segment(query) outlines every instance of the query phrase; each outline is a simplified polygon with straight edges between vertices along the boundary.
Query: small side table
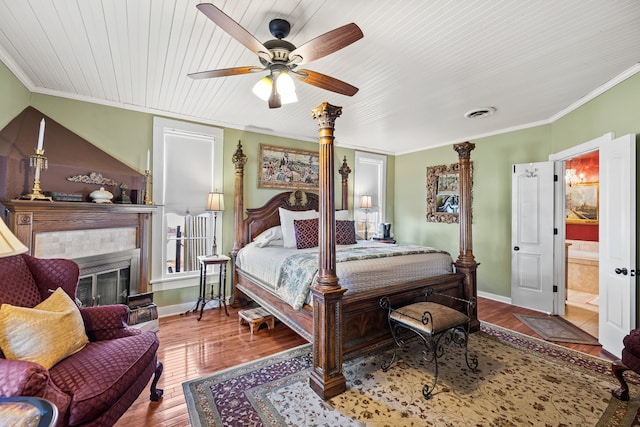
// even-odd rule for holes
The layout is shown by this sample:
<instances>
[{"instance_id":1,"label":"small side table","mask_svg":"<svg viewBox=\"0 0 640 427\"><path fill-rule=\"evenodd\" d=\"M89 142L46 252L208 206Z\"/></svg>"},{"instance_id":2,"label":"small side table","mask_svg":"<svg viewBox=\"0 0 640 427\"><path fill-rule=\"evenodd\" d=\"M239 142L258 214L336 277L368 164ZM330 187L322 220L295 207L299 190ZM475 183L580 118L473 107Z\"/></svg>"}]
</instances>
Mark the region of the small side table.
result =
<instances>
[{"instance_id":1,"label":"small side table","mask_svg":"<svg viewBox=\"0 0 640 427\"><path fill-rule=\"evenodd\" d=\"M216 256L202 256L198 257L200 265L200 293L195 307L193 311L197 311L200 307L200 313L197 321L201 320L206 304L212 301L217 301L224 306L226 315L229 316L227 306L225 300L225 296L223 292L223 288L226 281L226 271L227 263L231 259L227 256L221 254ZM209 296L206 295L207 275L207 267L210 265L219 265L219 274L218 293L214 295L214 283L211 284Z\"/></svg>"},{"instance_id":2,"label":"small side table","mask_svg":"<svg viewBox=\"0 0 640 427\"><path fill-rule=\"evenodd\" d=\"M27 411L22 407L11 407L15 404L26 404L27 408L32 407L39 413L39 422L36 427L53 427L57 424L58 412L57 407L51 402L42 398L26 396L16 396L0 398L0 419L9 420L9 417L13 417L12 421L17 425L27 425L28 418L21 419L21 412L23 416L34 413L32 411Z\"/></svg>"}]
</instances>

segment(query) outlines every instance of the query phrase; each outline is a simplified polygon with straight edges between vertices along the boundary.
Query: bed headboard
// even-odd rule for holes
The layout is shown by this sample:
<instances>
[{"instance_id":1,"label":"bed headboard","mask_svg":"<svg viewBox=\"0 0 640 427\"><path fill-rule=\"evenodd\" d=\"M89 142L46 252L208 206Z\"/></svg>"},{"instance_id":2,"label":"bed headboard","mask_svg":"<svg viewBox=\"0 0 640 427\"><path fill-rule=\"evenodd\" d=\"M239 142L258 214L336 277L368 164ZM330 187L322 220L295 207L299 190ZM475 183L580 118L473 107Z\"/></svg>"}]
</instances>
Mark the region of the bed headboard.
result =
<instances>
[{"instance_id":1,"label":"bed headboard","mask_svg":"<svg viewBox=\"0 0 640 427\"><path fill-rule=\"evenodd\" d=\"M279 208L281 207L285 209L294 211L315 210L319 210L319 199L317 193L311 193L300 190L280 193L274 196L261 207L247 209L247 216L244 221L244 245L250 242L260 233L274 226L280 225Z\"/></svg>"}]
</instances>

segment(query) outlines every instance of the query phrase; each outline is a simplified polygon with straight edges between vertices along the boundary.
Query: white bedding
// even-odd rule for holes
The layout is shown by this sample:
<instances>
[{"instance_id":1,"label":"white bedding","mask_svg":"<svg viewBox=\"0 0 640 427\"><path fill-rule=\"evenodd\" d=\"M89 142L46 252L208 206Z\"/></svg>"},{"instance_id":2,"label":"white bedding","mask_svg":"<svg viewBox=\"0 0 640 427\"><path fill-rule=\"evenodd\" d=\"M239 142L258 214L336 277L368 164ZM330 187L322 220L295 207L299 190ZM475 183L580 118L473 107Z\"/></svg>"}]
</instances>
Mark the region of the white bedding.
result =
<instances>
[{"instance_id":1,"label":"white bedding","mask_svg":"<svg viewBox=\"0 0 640 427\"><path fill-rule=\"evenodd\" d=\"M372 289L383 286L390 286L428 277L432 277L453 272L453 261L449 253L439 253L416 254L373 259L338 262L336 266L336 272L341 286L347 288L349 292ZM236 262L239 268L260 281L266 287L277 293L276 288L282 263L288 256L305 252L318 252L318 248L302 249L291 249L285 248L281 245L271 245L260 248L251 242L239 251ZM336 250L366 245L383 246L387 244L370 241L359 241L356 245L337 246Z\"/></svg>"}]
</instances>

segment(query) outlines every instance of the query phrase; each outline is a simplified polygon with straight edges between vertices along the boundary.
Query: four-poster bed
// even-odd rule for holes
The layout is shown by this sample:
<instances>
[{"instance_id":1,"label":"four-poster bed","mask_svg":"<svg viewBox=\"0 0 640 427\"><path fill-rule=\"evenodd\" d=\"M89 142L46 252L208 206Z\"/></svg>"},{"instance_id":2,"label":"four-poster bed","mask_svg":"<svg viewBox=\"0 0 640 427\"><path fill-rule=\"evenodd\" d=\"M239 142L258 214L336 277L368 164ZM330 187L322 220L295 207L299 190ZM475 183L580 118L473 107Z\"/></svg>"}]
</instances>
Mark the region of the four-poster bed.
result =
<instances>
[{"instance_id":1,"label":"four-poster bed","mask_svg":"<svg viewBox=\"0 0 640 427\"><path fill-rule=\"evenodd\" d=\"M326 399L345 391L346 381L342 373L342 360L355 357L393 343L385 313L379 306L380 297L386 296L394 305L400 306L423 299L427 289L468 300L476 297L476 264L472 251L470 203L471 197L470 154L475 145L467 142L453 146L459 156L460 211L459 215L460 237L460 253L451 272L431 277L418 278L403 283L380 287L359 292L349 292L341 286L336 271L336 234L333 225L335 220L333 131L335 119L341 115L341 108L324 103L312 111L319 124L320 183L319 194L296 191L277 194L262 207L247 209L244 216L243 186L244 168L247 160L240 143L233 157L235 168L235 190L234 197L235 237L232 251L233 265L233 305L243 305L250 298L272 313L280 320L313 344L313 368L310 378L310 385L318 395ZM319 226L318 272L311 290L312 301L296 311L237 264L238 252L261 233L280 224L279 208L295 211L317 210ZM342 209L348 209L348 176L351 172L345 161L339 171L342 177ZM470 314L472 332L480 328L474 308ZM444 299L440 303L450 305L452 300ZM453 305L458 311L466 308Z\"/></svg>"}]
</instances>

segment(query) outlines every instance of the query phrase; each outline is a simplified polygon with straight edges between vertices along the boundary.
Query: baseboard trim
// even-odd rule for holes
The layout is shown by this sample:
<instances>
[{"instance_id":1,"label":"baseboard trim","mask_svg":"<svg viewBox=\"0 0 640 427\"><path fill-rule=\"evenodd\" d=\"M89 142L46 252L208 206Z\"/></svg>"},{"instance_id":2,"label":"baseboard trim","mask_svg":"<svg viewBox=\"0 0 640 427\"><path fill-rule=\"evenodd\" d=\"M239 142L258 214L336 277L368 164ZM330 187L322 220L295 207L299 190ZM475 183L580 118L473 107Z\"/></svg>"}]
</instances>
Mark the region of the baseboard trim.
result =
<instances>
[{"instance_id":1,"label":"baseboard trim","mask_svg":"<svg viewBox=\"0 0 640 427\"><path fill-rule=\"evenodd\" d=\"M479 297L480 297L500 302L508 304L511 304L511 298L495 294L479 291L477 293Z\"/></svg>"},{"instance_id":2,"label":"baseboard trim","mask_svg":"<svg viewBox=\"0 0 640 427\"><path fill-rule=\"evenodd\" d=\"M182 314L195 308L195 301L191 302L165 306L158 306L158 314L159 318ZM218 301L211 301L207 303L205 310L221 307ZM228 301L226 305L229 305Z\"/></svg>"}]
</instances>

